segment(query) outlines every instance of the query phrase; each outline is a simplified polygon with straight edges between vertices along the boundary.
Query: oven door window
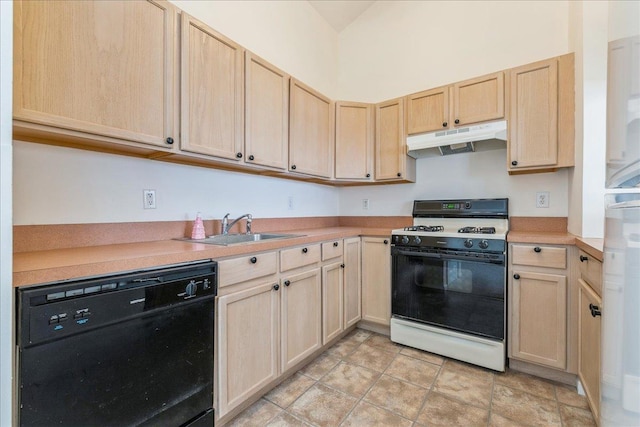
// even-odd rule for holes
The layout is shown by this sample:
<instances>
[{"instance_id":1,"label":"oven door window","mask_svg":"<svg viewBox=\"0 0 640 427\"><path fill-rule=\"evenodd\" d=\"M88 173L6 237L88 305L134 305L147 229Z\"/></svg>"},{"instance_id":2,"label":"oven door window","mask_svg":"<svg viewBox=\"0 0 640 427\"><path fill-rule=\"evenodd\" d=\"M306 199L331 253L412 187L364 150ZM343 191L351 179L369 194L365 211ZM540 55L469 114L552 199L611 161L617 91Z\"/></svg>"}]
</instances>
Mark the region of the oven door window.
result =
<instances>
[{"instance_id":1,"label":"oven door window","mask_svg":"<svg viewBox=\"0 0 640 427\"><path fill-rule=\"evenodd\" d=\"M505 262L494 263L467 258L444 255L398 250L393 255L392 315L401 317L462 332L500 340L504 339L505 289Z\"/></svg>"}]
</instances>

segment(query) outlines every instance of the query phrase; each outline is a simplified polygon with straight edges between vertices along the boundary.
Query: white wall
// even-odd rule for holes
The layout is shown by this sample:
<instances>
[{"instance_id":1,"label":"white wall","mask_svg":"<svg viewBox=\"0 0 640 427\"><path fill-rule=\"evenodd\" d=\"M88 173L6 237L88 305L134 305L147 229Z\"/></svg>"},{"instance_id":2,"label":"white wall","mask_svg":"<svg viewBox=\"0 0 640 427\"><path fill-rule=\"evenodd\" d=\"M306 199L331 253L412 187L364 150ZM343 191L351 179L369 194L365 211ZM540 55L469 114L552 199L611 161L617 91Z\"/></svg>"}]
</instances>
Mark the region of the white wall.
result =
<instances>
[{"instance_id":1,"label":"white wall","mask_svg":"<svg viewBox=\"0 0 640 427\"><path fill-rule=\"evenodd\" d=\"M256 217L338 216L338 198L336 189L328 186L176 164L20 142L14 143L14 212L16 225L92 223L179 220L193 219L199 210L205 219L221 219L228 211L235 217L249 212ZM143 188L156 190L157 209L143 209ZM289 197L293 197L293 209L289 209Z\"/></svg>"},{"instance_id":2,"label":"white wall","mask_svg":"<svg viewBox=\"0 0 640 427\"><path fill-rule=\"evenodd\" d=\"M570 175L570 215L568 228L573 234L589 237L602 238L604 233L604 212L606 137L606 94L608 15L608 2L604 1L573 2L570 9L571 17L571 44L576 53L576 166Z\"/></svg>"},{"instance_id":3,"label":"white wall","mask_svg":"<svg viewBox=\"0 0 640 427\"><path fill-rule=\"evenodd\" d=\"M539 60L568 52L568 1L390 1L378 0L339 35L339 88L342 99L376 102Z\"/></svg>"},{"instance_id":4,"label":"white wall","mask_svg":"<svg viewBox=\"0 0 640 427\"><path fill-rule=\"evenodd\" d=\"M413 199L465 198L483 198L506 197L510 199L510 214L517 216L567 216L566 196L568 183L566 170L555 173L521 175L509 177L506 172L506 150L487 151L421 159L417 159L417 183L411 184L376 186L363 188L353 187L342 189L340 193L340 215L411 215ZM535 191L550 191L550 207L543 209L535 208ZM369 199L369 210L362 210L362 199Z\"/></svg>"},{"instance_id":5,"label":"white wall","mask_svg":"<svg viewBox=\"0 0 640 427\"><path fill-rule=\"evenodd\" d=\"M569 52L568 2L511 1L485 2L378 1L339 35L340 69L339 81L341 98L375 102L559 55ZM568 216L568 171L564 170L555 173L509 176L506 171L506 149L417 160L417 185L347 188L340 191L340 211L342 215L411 215L411 200L418 198L474 197L510 197L510 214L521 216ZM551 191L549 208L535 208L536 191ZM364 212L360 206L364 198L370 198L370 209Z\"/></svg>"},{"instance_id":6,"label":"white wall","mask_svg":"<svg viewBox=\"0 0 640 427\"><path fill-rule=\"evenodd\" d=\"M12 361L14 337L13 331L14 319L13 310L12 261L12 145L11 137L12 103L12 30L13 2L0 1L0 91L1 95L0 100L0 426L10 426L12 422L13 395L12 390Z\"/></svg>"}]
</instances>

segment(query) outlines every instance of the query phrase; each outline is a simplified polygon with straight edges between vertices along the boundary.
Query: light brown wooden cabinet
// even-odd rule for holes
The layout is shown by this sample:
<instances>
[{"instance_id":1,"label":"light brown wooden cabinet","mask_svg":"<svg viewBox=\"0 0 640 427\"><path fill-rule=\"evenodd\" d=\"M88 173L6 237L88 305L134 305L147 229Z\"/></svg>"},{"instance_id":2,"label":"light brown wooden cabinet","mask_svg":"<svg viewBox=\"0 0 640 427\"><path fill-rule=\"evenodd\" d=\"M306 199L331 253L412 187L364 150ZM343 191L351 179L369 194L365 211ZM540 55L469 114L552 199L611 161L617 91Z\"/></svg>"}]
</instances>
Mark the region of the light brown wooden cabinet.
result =
<instances>
[{"instance_id":1,"label":"light brown wooden cabinet","mask_svg":"<svg viewBox=\"0 0 640 427\"><path fill-rule=\"evenodd\" d=\"M282 275L281 320L281 373L287 371L322 347L322 321L321 272L320 268L313 268L303 272L290 275Z\"/></svg>"},{"instance_id":2,"label":"light brown wooden cabinet","mask_svg":"<svg viewBox=\"0 0 640 427\"><path fill-rule=\"evenodd\" d=\"M523 171L545 171L574 165L574 130L575 126L574 109L574 54L569 54L515 68L509 71L510 103L508 120L509 134L507 165L509 173L515 173Z\"/></svg>"},{"instance_id":3,"label":"light brown wooden cabinet","mask_svg":"<svg viewBox=\"0 0 640 427\"><path fill-rule=\"evenodd\" d=\"M217 327L218 382L217 395L218 401L217 416L222 417L278 377L280 372L279 342L280 324L280 285L276 282L267 282L245 290L218 297L216 328Z\"/></svg>"},{"instance_id":4,"label":"light brown wooden cabinet","mask_svg":"<svg viewBox=\"0 0 640 427\"><path fill-rule=\"evenodd\" d=\"M323 330L322 345L326 344L341 334L344 329L344 264L341 259L336 262L326 265L322 267L322 322Z\"/></svg>"},{"instance_id":5,"label":"light brown wooden cabinet","mask_svg":"<svg viewBox=\"0 0 640 427\"><path fill-rule=\"evenodd\" d=\"M389 238L371 237L362 237L362 319L379 325L386 326L390 326L391 308L391 266L390 243Z\"/></svg>"},{"instance_id":6,"label":"light brown wooden cabinet","mask_svg":"<svg viewBox=\"0 0 640 427\"><path fill-rule=\"evenodd\" d=\"M246 50L245 59L245 142L244 159L247 164L257 165L286 171L288 163L288 135L289 113L289 75L250 52Z\"/></svg>"},{"instance_id":7,"label":"light brown wooden cabinet","mask_svg":"<svg viewBox=\"0 0 640 427\"><path fill-rule=\"evenodd\" d=\"M601 355L602 296L602 263L598 260L584 252L580 251L578 259L581 279L578 279L579 289L578 328L579 341L578 352L578 374L595 420L599 419Z\"/></svg>"},{"instance_id":8,"label":"light brown wooden cabinet","mask_svg":"<svg viewBox=\"0 0 640 427\"><path fill-rule=\"evenodd\" d=\"M339 101L336 104L335 137L335 178L339 180L362 181L371 181L373 176L374 114L373 104Z\"/></svg>"},{"instance_id":9,"label":"light brown wooden cabinet","mask_svg":"<svg viewBox=\"0 0 640 427\"><path fill-rule=\"evenodd\" d=\"M406 151L406 137L404 129L404 98L396 98L376 105L375 124L376 133L375 140L375 181L404 181L415 182L415 159L407 156Z\"/></svg>"},{"instance_id":10,"label":"light brown wooden cabinet","mask_svg":"<svg viewBox=\"0 0 640 427\"><path fill-rule=\"evenodd\" d=\"M465 126L476 123L495 120L504 118L504 107L505 103L504 88L504 72L500 72L472 79L450 85L413 94L406 97L407 107L407 134L411 135Z\"/></svg>"},{"instance_id":11,"label":"light brown wooden cabinet","mask_svg":"<svg viewBox=\"0 0 640 427\"><path fill-rule=\"evenodd\" d=\"M289 171L324 178L331 178L333 173L334 135L334 103L328 98L293 78L290 80L289 153Z\"/></svg>"},{"instance_id":12,"label":"light brown wooden cabinet","mask_svg":"<svg viewBox=\"0 0 640 427\"><path fill-rule=\"evenodd\" d=\"M175 50L177 9L166 2L142 1L77 2L73 1L15 1L14 6L14 84L13 109L15 138L40 142L48 140L60 145L89 147L103 151L119 151L128 146L128 150L137 154L148 154L159 149L169 151L179 139L177 126Z\"/></svg>"},{"instance_id":13,"label":"light brown wooden cabinet","mask_svg":"<svg viewBox=\"0 0 640 427\"><path fill-rule=\"evenodd\" d=\"M509 257L510 261L508 283L508 328L509 332L508 353L510 358L575 373L573 357L573 347L569 350L571 340L569 323L573 323L573 299L568 278L570 274L568 260L569 248L564 246L517 244L509 244Z\"/></svg>"},{"instance_id":14,"label":"light brown wooden cabinet","mask_svg":"<svg viewBox=\"0 0 640 427\"><path fill-rule=\"evenodd\" d=\"M361 266L361 240L359 236L354 238L344 239L344 320L344 330L354 325L361 319L362 309L362 304L361 297L362 293Z\"/></svg>"},{"instance_id":15,"label":"light brown wooden cabinet","mask_svg":"<svg viewBox=\"0 0 640 427\"><path fill-rule=\"evenodd\" d=\"M183 12L181 26L181 95L180 99L181 113L181 149L188 152L209 155L225 159L240 161L243 156L243 124L244 120L243 103L243 48L201 22Z\"/></svg>"}]
</instances>

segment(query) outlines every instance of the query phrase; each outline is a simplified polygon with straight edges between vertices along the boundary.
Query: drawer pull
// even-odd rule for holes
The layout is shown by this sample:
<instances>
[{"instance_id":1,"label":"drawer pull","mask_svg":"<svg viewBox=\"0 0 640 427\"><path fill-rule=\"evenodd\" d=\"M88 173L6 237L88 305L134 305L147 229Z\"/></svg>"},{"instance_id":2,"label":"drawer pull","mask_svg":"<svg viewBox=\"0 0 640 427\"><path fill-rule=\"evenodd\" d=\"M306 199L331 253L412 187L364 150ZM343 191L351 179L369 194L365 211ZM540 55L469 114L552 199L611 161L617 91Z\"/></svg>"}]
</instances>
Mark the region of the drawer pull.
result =
<instances>
[{"instance_id":1,"label":"drawer pull","mask_svg":"<svg viewBox=\"0 0 640 427\"><path fill-rule=\"evenodd\" d=\"M273 286L273 290L278 291L280 286L278 284L274 284Z\"/></svg>"},{"instance_id":2,"label":"drawer pull","mask_svg":"<svg viewBox=\"0 0 640 427\"><path fill-rule=\"evenodd\" d=\"M534 250L534 252L539 253L540 253L542 249L539 247L535 247Z\"/></svg>"},{"instance_id":3,"label":"drawer pull","mask_svg":"<svg viewBox=\"0 0 640 427\"><path fill-rule=\"evenodd\" d=\"M602 316L601 315L600 307L596 305L592 304L589 304L589 308L591 312L592 317Z\"/></svg>"},{"instance_id":4,"label":"drawer pull","mask_svg":"<svg viewBox=\"0 0 640 427\"><path fill-rule=\"evenodd\" d=\"M513 278L517 280L521 279L520 278L520 275L518 274L514 274Z\"/></svg>"},{"instance_id":5,"label":"drawer pull","mask_svg":"<svg viewBox=\"0 0 640 427\"><path fill-rule=\"evenodd\" d=\"M251 262L249 263L255 264L257 261L257 257L251 257L249 261Z\"/></svg>"},{"instance_id":6,"label":"drawer pull","mask_svg":"<svg viewBox=\"0 0 640 427\"><path fill-rule=\"evenodd\" d=\"M291 282L288 280L286 280L282 283L284 283L284 285L288 287L289 285L290 287Z\"/></svg>"},{"instance_id":7,"label":"drawer pull","mask_svg":"<svg viewBox=\"0 0 640 427\"><path fill-rule=\"evenodd\" d=\"M583 262L588 261L588 257L586 256L580 255L579 260L580 258L580 262Z\"/></svg>"},{"instance_id":8,"label":"drawer pull","mask_svg":"<svg viewBox=\"0 0 640 427\"><path fill-rule=\"evenodd\" d=\"M338 247L339 243L338 242L334 242L333 245L334 247Z\"/></svg>"},{"instance_id":9,"label":"drawer pull","mask_svg":"<svg viewBox=\"0 0 640 427\"><path fill-rule=\"evenodd\" d=\"M345 268L345 264L341 264L340 266L341 268Z\"/></svg>"},{"instance_id":10,"label":"drawer pull","mask_svg":"<svg viewBox=\"0 0 640 427\"><path fill-rule=\"evenodd\" d=\"M305 253L305 255L308 251L308 247L307 249L306 247L302 249L302 253Z\"/></svg>"},{"instance_id":11,"label":"drawer pull","mask_svg":"<svg viewBox=\"0 0 640 427\"><path fill-rule=\"evenodd\" d=\"M385 239L383 242L384 245L385 243L385 245L389 243L388 240Z\"/></svg>"}]
</instances>

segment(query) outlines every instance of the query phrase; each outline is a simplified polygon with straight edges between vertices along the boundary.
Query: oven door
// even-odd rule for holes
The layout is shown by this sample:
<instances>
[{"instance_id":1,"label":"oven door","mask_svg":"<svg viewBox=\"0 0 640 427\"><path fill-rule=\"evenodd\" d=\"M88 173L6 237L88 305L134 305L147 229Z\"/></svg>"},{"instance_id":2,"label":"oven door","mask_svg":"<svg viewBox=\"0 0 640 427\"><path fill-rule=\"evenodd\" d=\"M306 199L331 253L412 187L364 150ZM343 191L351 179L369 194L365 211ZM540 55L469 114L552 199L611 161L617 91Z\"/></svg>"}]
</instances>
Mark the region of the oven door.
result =
<instances>
[{"instance_id":1,"label":"oven door","mask_svg":"<svg viewBox=\"0 0 640 427\"><path fill-rule=\"evenodd\" d=\"M397 317L502 341L505 335L505 293L506 275L504 254L492 255L491 259L484 259L473 254L442 253L417 249L392 247L392 316Z\"/></svg>"}]
</instances>

